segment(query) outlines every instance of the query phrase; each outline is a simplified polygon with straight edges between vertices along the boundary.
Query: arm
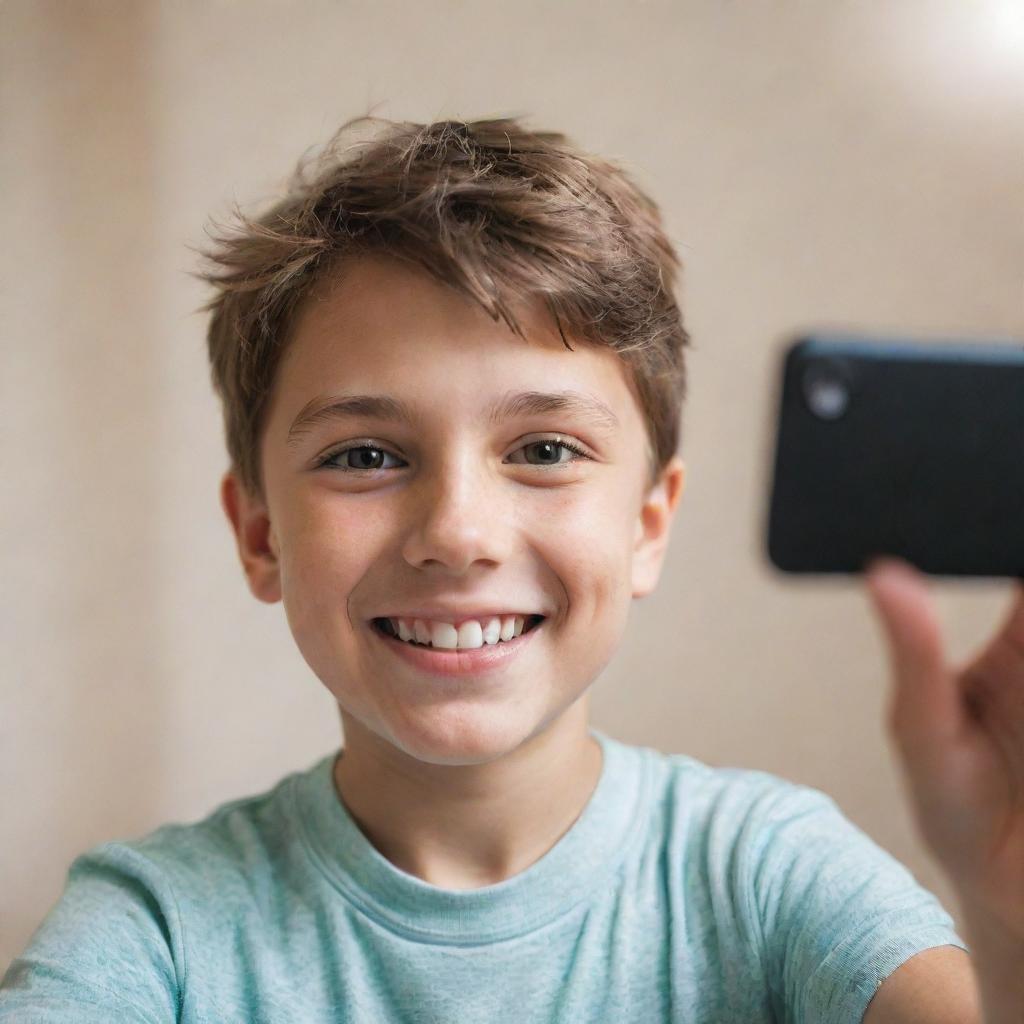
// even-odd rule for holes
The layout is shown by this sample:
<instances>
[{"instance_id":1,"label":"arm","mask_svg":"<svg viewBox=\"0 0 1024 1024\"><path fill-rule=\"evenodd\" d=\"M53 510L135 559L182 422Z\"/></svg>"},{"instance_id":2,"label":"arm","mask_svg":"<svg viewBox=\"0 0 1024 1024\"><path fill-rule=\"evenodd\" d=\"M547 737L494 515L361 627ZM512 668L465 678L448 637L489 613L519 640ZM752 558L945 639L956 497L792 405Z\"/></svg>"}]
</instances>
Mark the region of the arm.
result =
<instances>
[{"instance_id":1,"label":"arm","mask_svg":"<svg viewBox=\"0 0 1024 1024\"><path fill-rule=\"evenodd\" d=\"M888 725L902 763L910 803L919 831L956 888L970 948L985 1024L1020 1024L1024 1017L1024 589L1020 583L1008 616L989 644L961 668L947 665L941 628L920 573L900 560L884 559L870 566L865 581L887 638L893 683Z\"/></svg>"},{"instance_id":2,"label":"arm","mask_svg":"<svg viewBox=\"0 0 1024 1024\"><path fill-rule=\"evenodd\" d=\"M174 899L158 869L145 856L118 844L110 844L78 857L71 867L64 893L34 934L28 947L11 965L0 983L0 1024L54 1024L75 1020L76 1024L168 1024L177 1020L180 988L178 964L182 962L180 929Z\"/></svg>"},{"instance_id":3,"label":"arm","mask_svg":"<svg viewBox=\"0 0 1024 1024\"><path fill-rule=\"evenodd\" d=\"M862 1024L982 1024L980 1000L976 979L967 953L958 947L942 946L925 950L909 959L885 980L869 1004Z\"/></svg>"},{"instance_id":4,"label":"arm","mask_svg":"<svg viewBox=\"0 0 1024 1024\"><path fill-rule=\"evenodd\" d=\"M959 955L963 964L968 960L950 915L931 892L922 887L907 869L844 816L831 798L807 787L792 786L759 800L746 815L744 852L737 862L736 877L754 902L748 917L756 925L752 938L761 952L767 983L773 993L776 1018L798 1024L852 1024L863 1020L868 1007L892 1003L894 990L903 989L905 981L931 962L934 974L935 956ZM936 1019L932 1024L973 1024L969 1016ZM896 993L897 1008L906 1005L906 997Z\"/></svg>"},{"instance_id":5,"label":"arm","mask_svg":"<svg viewBox=\"0 0 1024 1024\"><path fill-rule=\"evenodd\" d=\"M1024 945L1016 935L1012 934L990 913L978 910L974 904L967 902L965 929L974 952L974 963L983 1007L985 1024L1019 1024L1024 1018Z\"/></svg>"}]
</instances>

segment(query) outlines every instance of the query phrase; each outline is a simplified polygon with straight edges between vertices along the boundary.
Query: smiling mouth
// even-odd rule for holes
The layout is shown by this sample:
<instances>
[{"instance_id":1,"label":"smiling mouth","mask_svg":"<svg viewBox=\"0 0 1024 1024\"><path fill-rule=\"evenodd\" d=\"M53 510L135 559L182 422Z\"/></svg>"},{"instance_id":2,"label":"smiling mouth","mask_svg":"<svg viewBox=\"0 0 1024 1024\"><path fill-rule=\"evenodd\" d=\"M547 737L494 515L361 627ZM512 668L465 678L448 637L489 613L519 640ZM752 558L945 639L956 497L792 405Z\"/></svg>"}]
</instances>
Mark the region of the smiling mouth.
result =
<instances>
[{"instance_id":1,"label":"smiling mouth","mask_svg":"<svg viewBox=\"0 0 1024 1024\"><path fill-rule=\"evenodd\" d=\"M537 627L545 620L545 616L537 614L537 615L528 616L525 620L522 633L508 641L499 640L494 644L484 643L480 648L435 648L432 643L422 643L414 640L402 641L389 618L375 618L371 620L371 627L378 632L401 643L406 643L412 646L435 650L452 652L476 650L484 650L514 642Z\"/></svg>"}]
</instances>

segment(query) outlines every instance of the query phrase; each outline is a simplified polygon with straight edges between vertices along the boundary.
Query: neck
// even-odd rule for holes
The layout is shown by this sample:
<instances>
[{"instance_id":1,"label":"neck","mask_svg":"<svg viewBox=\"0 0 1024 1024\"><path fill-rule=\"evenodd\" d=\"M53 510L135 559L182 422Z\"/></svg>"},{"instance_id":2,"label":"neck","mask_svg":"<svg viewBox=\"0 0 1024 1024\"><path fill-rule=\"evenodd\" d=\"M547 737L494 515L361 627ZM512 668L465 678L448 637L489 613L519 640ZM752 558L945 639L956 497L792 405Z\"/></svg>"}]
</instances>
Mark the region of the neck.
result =
<instances>
[{"instance_id":1,"label":"neck","mask_svg":"<svg viewBox=\"0 0 1024 1024\"><path fill-rule=\"evenodd\" d=\"M571 827L588 803L602 771L601 746L587 729L588 701L584 696L545 729L502 756L482 764L438 765L415 759L343 713L345 746L334 766L334 787L356 824L374 847L396 867L433 885L456 891L496 884L523 871L546 854Z\"/></svg>"}]
</instances>

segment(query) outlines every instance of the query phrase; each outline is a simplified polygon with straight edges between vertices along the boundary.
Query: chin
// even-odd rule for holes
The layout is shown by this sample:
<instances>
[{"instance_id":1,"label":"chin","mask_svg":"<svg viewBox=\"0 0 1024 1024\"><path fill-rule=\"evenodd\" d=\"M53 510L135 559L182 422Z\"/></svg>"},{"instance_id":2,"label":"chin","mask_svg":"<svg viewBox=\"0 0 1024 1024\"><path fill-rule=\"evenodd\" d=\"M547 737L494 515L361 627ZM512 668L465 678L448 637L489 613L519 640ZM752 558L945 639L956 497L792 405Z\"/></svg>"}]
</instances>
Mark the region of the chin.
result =
<instances>
[{"instance_id":1,"label":"chin","mask_svg":"<svg viewBox=\"0 0 1024 1024\"><path fill-rule=\"evenodd\" d=\"M436 709L426 709L423 720L414 718L408 719L393 729L391 742L408 756L424 763L442 766L465 766L486 764L500 759L516 750L533 732L525 722L519 727L508 719L507 711L496 708L482 708L455 713L451 709L441 712Z\"/></svg>"}]
</instances>

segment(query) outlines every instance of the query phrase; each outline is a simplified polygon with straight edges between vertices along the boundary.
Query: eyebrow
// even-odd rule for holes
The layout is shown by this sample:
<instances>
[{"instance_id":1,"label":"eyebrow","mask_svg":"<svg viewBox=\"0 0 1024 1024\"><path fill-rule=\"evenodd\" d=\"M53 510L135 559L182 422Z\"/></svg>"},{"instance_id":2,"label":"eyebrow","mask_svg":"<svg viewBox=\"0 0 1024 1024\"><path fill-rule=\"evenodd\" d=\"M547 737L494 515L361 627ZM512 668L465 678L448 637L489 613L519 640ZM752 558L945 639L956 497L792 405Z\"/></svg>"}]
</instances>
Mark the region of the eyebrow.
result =
<instances>
[{"instance_id":1,"label":"eyebrow","mask_svg":"<svg viewBox=\"0 0 1024 1024\"><path fill-rule=\"evenodd\" d=\"M601 431L611 433L619 428L619 419L607 404L593 395L567 390L556 392L529 391L504 394L490 409L489 423L493 426L511 418L555 412L561 412L579 416ZM406 403L386 395L337 395L313 399L298 413L289 430L286 446L292 447L317 424L341 419L359 417L398 422L414 428L416 421L415 413Z\"/></svg>"}]
</instances>

